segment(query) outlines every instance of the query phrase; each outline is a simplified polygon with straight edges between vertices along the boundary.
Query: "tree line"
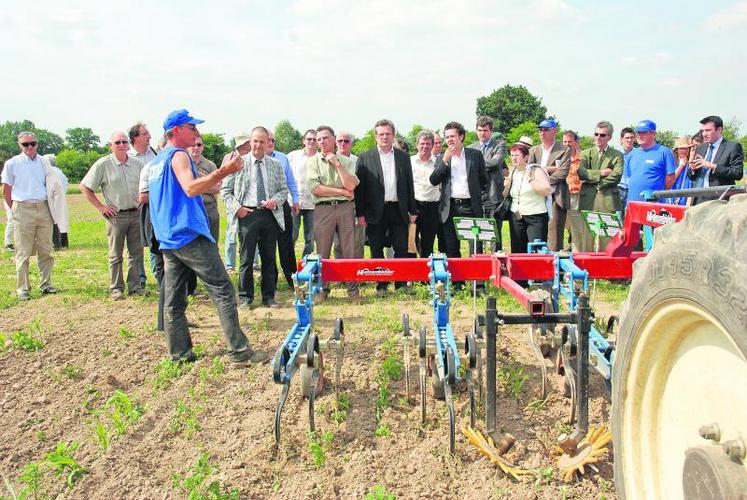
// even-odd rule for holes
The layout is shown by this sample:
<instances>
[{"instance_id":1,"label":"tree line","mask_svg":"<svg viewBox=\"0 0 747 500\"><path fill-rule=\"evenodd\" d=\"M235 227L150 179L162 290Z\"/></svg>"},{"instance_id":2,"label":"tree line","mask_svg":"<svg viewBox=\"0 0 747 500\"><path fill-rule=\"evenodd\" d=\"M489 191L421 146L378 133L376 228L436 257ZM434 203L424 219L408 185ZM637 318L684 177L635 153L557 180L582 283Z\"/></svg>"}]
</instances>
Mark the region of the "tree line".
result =
<instances>
[{"instance_id":1,"label":"tree line","mask_svg":"<svg viewBox=\"0 0 747 500\"><path fill-rule=\"evenodd\" d=\"M18 122L7 121L0 125L0 164L18 153L17 134L22 131L30 131L36 134L39 141L39 154L53 153L57 155L57 163L71 183L79 182L93 163L102 156L109 153L108 146L90 128L76 127L67 129L64 138L48 130L38 127L28 119ZM543 118L551 117L541 99L522 86L505 85L486 96L477 98L476 116L486 115L494 119L495 131L502 133L509 144L516 142L522 136L530 136L539 145L537 125ZM274 129L277 150L286 153L303 147L303 133L292 125L289 120L283 119L277 123ZM203 133L204 156L218 164L234 146L233 138L226 139L222 133ZM352 152L357 155L375 145L374 129L370 129L361 137L353 137ZM730 140L739 140L747 150L747 135L738 137L741 122L734 117L724 125L724 137ZM680 134L671 130L662 130L657 133L657 142L671 148L679 135L690 135L698 131L695 123L692 129ZM405 141L409 145L410 154L416 154L416 135L426 127L416 123L406 134L397 131L397 138ZM474 124L464 123L468 131L464 143L469 144L478 141L475 132L471 130ZM580 134L580 149L585 149L594 144L593 137ZM558 140L562 139L562 124L558 129ZM440 130L443 124L434 126L430 130ZM616 130L620 130L624 125L615 124ZM590 123L587 129L592 130L594 124Z\"/></svg>"}]
</instances>

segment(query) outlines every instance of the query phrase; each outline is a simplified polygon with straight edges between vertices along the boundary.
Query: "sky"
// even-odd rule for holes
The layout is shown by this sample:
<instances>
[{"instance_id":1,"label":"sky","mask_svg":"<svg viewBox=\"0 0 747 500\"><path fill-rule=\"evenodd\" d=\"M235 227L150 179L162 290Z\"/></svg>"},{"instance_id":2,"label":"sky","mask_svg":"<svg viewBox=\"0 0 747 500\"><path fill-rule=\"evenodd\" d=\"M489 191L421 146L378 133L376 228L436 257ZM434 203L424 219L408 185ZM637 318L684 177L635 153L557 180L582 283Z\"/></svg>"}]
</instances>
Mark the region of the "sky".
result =
<instances>
[{"instance_id":1,"label":"sky","mask_svg":"<svg viewBox=\"0 0 747 500\"><path fill-rule=\"evenodd\" d=\"M181 107L206 121L200 130L231 135L259 124L271 127L286 118L301 131L324 124L362 136L379 118L390 118L404 134L416 123L435 129L454 119L474 129L476 100L507 84L526 86L565 127L589 136L598 120L610 120L617 130L645 118L654 120L660 129L692 134L703 116L714 114L742 121L740 135L747 135L747 35L747 0L678 1L504 0L375 0L222 1L211 4L194 0L129 1L117 4L82 0L74 2L0 0L0 43L4 64L0 97L0 122L27 120L61 135L70 127L90 127L103 139L142 120L156 137L168 112Z\"/></svg>"}]
</instances>

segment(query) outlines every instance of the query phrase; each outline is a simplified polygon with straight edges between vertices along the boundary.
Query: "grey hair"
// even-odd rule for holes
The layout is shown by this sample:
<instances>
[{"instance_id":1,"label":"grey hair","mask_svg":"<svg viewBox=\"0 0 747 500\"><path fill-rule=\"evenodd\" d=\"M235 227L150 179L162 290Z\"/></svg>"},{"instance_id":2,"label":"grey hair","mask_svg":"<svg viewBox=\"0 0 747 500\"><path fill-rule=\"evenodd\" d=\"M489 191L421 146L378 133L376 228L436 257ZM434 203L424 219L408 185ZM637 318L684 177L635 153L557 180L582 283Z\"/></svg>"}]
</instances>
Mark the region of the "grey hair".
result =
<instances>
[{"instance_id":1,"label":"grey hair","mask_svg":"<svg viewBox=\"0 0 747 500\"><path fill-rule=\"evenodd\" d=\"M337 132L337 136L342 136L348 139L352 140L353 138L353 137L352 133L345 130Z\"/></svg>"},{"instance_id":2,"label":"grey hair","mask_svg":"<svg viewBox=\"0 0 747 500\"><path fill-rule=\"evenodd\" d=\"M416 144L420 142L421 139L423 139L430 140L432 144L434 141L434 134L431 130L424 129L419 132L416 137Z\"/></svg>"},{"instance_id":3,"label":"grey hair","mask_svg":"<svg viewBox=\"0 0 747 500\"><path fill-rule=\"evenodd\" d=\"M33 133L28 131L23 131L18 134L17 139L20 142L23 137L32 137L36 140L37 140L37 136Z\"/></svg>"},{"instance_id":4,"label":"grey hair","mask_svg":"<svg viewBox=\"0 0 747 500\"><path fill-rule=\"evenodd\" d=\"M44 155L44 158L47 159L52 166L57 166L56 159L56 155L51 153Z\"/></svg>"},{"instance_id":5,"label":"grey hair","mask_svg":"<svg viewBox=\"0 0 747 500\"><path fill-rule=\"evenodd\" d=\"M610 137L612 136L613 132L614 131L613 126L609 121L603 120L596 124L596 128L604 128L608 129L608 133Z\"/></svg>"}]
</instances>

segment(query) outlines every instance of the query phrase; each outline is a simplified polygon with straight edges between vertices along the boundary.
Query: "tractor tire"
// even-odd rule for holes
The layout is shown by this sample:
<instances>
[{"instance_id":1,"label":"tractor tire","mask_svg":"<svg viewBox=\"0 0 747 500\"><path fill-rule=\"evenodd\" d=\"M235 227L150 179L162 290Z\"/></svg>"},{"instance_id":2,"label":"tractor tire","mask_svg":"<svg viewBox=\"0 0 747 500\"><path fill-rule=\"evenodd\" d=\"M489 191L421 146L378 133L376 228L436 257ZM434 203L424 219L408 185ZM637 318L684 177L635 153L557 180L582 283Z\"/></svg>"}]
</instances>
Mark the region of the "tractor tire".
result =
<instances>
[{"instance_id":1,"label":"tractor tire","mask_svg":"<svg viewBox=\"0 0 747 500\"><path fill-rule=\"evenodd\" d=\"M715 498L730 497L731 488L747 479L747 461L732 459L720 449L724 442L747 438L747 399L743 396L747 383L747 195L738 195L728 201L713 201L688 209L682 222L664 226L656 230L654 247L648 256L635 262L629 297L623 307L614 359L612 391L612 422L616 489L621 498L696 498L700 492L709 491ZM708 434L699 429L717 423L721 445L700 436ZM690 457L717 457L704 462Z\"/></svg>"}]
</instances>

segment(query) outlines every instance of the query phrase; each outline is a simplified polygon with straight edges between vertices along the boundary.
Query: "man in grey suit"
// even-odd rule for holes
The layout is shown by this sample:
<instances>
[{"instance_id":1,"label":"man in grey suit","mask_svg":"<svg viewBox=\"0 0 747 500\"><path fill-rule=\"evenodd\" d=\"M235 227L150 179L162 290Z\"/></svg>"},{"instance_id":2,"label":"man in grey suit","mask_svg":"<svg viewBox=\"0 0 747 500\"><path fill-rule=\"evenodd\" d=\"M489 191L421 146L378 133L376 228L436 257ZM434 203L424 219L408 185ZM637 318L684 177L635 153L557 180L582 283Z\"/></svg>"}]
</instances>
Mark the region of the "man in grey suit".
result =
<instances>
[{"instance_id":1,"label":"man in grey suit","mask_svg":"<svg viewBox=\"0 0 747 500\"><path fill-rule=\"evenodd\" d=\"M726 140L723 136L723 120L717 116L707 116L700 121L703 135L705 142L696 148L695 157L690 163L688 174L693 181L693 187L706 187L732 185L743 177L743 164L744 158L742 146L737 142ZM693 204L717 198L714 196L694 198Z\"/></svg>"},{"instance_id":2,"label":"man in grey suit","mask_svg":"<svg viewBox=\"0 0 747 500\"><path fill-rule=\"evenodd\" d=\"M529 153L528 164L538 164L545 168L550 180L553 202L552 213L548 231L548 248L553 251L558 251L564 248L564 232L567 210L570 205L570 194L566 181L570 168L570 150L560 142L556 141L557 123L554 119L545 119L538 125L541 143L531 148Z\"/></svg>"},{"instance_id":3,"label":"man in grey suit","mask_svg":"<svg viewBox=\"0 0 747 500\"><path fill-rule=\"evenodd\" d=\"M491 217L497 207L503 199L505 158L506 152L505 139L501 136L492 138L494 123L493 119L487 116L480 116L476 123L476 132L479 140L467 147L481 151L484 161L487 175L488 185L482 201L485 217ZM502 249L501 233L503 220L496 218L497 228L497 240L492 246L492 251ZM480 244L477 251L482 251Z\"/></svg>"},{"instance_id":4,"label":"man in grey suit","mask_svg":"<svg viewBox=\"0 0 747 500\"><path fill-rule=\"evenodd\" d=\"M283 168L279 161L265 154L269 133L265 127L259 126L252 130L250 139L251 151L243 157L244 161L243 168L225 179L221 188L221 194L225 201L228 213L237 217L240 239L239 296L242 307L248 307L253 302L254 296L253 264L255 249L259 244L261 262L261 289L263 305L274 308L278 306L274 298L276 289L277 271L275 252L279 232L284 230L284 218L283 205L288 195L287 182Z\"/></svg>"}]
</instances>

